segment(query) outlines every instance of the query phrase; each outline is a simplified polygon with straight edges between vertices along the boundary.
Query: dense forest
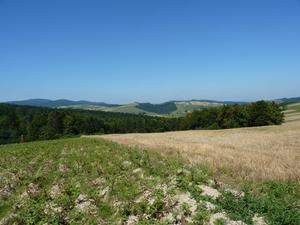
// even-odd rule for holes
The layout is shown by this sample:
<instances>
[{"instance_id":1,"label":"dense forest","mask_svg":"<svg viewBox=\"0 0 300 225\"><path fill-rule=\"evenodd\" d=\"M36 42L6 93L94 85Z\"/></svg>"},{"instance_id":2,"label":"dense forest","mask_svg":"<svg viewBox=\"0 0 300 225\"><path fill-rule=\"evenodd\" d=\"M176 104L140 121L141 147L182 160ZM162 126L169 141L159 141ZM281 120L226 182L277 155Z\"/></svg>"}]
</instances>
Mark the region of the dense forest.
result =
<instances>
[{"instance_id":1,"label":"dense forest","mask_svg":"<svg viewBox=\"0 0 300 225\"><path fill-rule=\"evenodd\" d=\"M91 111L64 109L57 109L43 108L24 106L19 106L4 104L0 104L0 144L23 141L27 141L53 139L65 136L73 136L83 134L125 133L140 132L160 132L174 130L178 130L178 119L173 118L153 117L142 115L138 115L119 113L114 113L95 111Z\"/></svg>"},{"instance_id":2,"label":"dense forest","mask_svg":"<svg viewBox=\"0 0 300 225\"><path fill-rule=\"evenodd\" d=\"M272 102L259 101L255 103L243 105L231 105L219 107L214 107L190 113L183 117L178 118L154 117L143 115L137 115L121 113L114 113L95 111L74 110L68 109L56 109L0 104L0 144L24 142L38 140L54 139L67 136L74 136L84 134L130 133L135 132L145 133L146 132L160 132L181 130L194 129L218 129L268 125L277 125L282 123L284 119L283 113L281 111L280 106Z\"/></svg>"},{"instance_id":3,"label":"dense forest","mask_svg":"<svg viewBox=\"0 0 300 225\"><path fill-rule=\"evenodd\" d=\"M173 112L177 110L177 106L176 106L175 102L165 102L167 103L158 104L154 104L156 105L149 103L141 103L137 105L137 108L150 112L161 114L168 114Z\"/></svg>"},{"instance_id":4,"label":"dense forest","mask_svg":"<svg viewBox=\"0 0 300 225\"><path fill-rule=\"evenodd\" d=\"M205 109L199 111L195 111L191 113L186 115L186 117L182 118L181 125L181 129L224 129L231 128L248 127L270 125L279 125L283 123L284 119L284 115L280 106L274 102L259 101L254 103L249 104L235 105L227 105L220 107L213 107Z\"/></svg>"}]
</instances>

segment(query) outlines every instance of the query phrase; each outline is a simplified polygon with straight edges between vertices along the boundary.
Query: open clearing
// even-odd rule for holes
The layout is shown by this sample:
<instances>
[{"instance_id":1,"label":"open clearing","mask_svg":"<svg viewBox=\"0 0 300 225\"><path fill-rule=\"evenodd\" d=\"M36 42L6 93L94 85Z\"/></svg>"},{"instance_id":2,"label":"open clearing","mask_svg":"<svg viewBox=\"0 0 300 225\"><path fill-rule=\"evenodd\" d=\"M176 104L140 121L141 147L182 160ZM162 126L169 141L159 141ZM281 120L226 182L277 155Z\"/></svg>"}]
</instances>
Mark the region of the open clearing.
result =
<instances>
[{"instance_id":1,"label":"open clearing","mask_svg":"<svg viewBox=\"0 0 300 225\"><path fill-rule=\"evenodd\" d=\"M280 126L257 127L222 130L201 130L160 133L142 134L128 134L108 135L98 136L101 138L132 146L137 146L143 148L156 150L165 154L179 154L193 163L204 163L218 171L226 170L230 173L253 180L296 180L300 178L300 118L293 114L287 117L287 122Z\"/></svg>"}]
</instances>

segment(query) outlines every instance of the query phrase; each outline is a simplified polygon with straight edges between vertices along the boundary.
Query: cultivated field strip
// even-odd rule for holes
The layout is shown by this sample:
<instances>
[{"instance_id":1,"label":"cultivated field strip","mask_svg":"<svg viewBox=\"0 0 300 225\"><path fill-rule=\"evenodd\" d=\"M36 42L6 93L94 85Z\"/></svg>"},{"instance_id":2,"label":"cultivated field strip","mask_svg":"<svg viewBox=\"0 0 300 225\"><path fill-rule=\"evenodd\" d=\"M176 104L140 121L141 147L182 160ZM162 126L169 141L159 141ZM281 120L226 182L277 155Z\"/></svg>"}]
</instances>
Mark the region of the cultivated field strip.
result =
<instances>
[{"instance_id":1,"label":"cultivated field strip","mask_svg":"<svg viewBox=\"0 0 300 225\"><path fill-rule=\"evenodd\" d=\"M101 138L132 146L156 150L165 154L178 154L194 163L206 164L216 170L229 170L230 173L253 180L295 180L300 179L300 121L292 121L279 126L274 126L234 129L222 130L205 130L144 134L124 134L108 135L98 136Z\"/></svg>"}]
</instances>

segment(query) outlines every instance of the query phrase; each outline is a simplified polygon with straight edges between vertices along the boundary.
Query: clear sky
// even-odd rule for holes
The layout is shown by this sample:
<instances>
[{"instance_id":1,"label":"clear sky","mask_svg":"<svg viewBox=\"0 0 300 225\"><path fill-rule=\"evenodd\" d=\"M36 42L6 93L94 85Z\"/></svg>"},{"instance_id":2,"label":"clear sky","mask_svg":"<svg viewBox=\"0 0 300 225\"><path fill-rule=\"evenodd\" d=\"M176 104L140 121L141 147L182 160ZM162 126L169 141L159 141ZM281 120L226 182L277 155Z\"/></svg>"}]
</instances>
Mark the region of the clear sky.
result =
<instances>
[{"instance_id":1,"label":"clear sky","mask_svg":"<svg viewBox=\"0 0 300 225\"><path fill-rule=\"evenodd\" d=\"M141 102L162 102L167 100L182 99L250 100L300 96L300 0L294 0L167 0L25 0L0 0L0 101L17 100L31 98L47 98L51 99L66 98L76 100L82 99L114 103Z\"/></svg>"}]
</instances>

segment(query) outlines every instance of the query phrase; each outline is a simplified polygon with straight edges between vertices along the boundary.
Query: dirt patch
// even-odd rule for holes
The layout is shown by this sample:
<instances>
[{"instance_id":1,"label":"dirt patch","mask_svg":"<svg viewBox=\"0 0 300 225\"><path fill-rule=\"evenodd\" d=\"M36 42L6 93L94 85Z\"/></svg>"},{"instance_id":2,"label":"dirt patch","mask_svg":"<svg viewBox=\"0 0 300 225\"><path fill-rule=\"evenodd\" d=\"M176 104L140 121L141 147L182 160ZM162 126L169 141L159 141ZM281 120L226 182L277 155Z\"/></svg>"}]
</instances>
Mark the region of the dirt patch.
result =
<instances>
[{"instance_id":1,"label":"dirt patch","mask_svg":"<svg viewBox=\"0 0 300 225\"><path fill-rule=\"evenodd\" d=\"M264 218L262 217L257 216L259 215L255 215L253 219L253 224L256 225L267 225L267 223L266 223Z\"/></svg>"},{"instance_id":2,"label":"dirt patch","mask_svg":"<svg viewBox=\"0 0 300 225\"><path fill-rule=\"evenodd\" d=\"M105 178L100 177L96 178L96 179L92 181L92 184L97 187L103 187L107 182Z\"/></svg>"},{"instance_id":3,"label":"dirt patch","mask_svg":"<svg viewBox=\"0 0 300 225\"><path fill-rule=\"evenodd\" d=\"M82 194L81 193L75 201L75 208L76 208L80 211L85 213L94 214L97 209L96 210L95 200L87 197L89 196Z\"/></svg>"},{"instance_id":4,"label":"dirt patch","mask_svg":"<svg viewBox=\"0 0 300 225\"><path fill-rule=\"evenodd\" d=\"M109 197L110 187L108 186L106 187L101 190L100 189L99 196L100 197L106 199L107 199L108 195Z\"/></svg>"},{"instance_id":5,"label":"dirt patch","mask_svg":"<svg viewBox=\"0 0 300 225\"><path fill-rule=\"evenodd\" d=\"M30 197L34 197L34 196L38 195L39 191L39 186L37 184L31 183L30 183L27 188L27 193Z\"/></svg>"},{"instance_id":6,"label":"dirt patch","mask_svg":"<svg viewBox=\"0 0 300 225\"><path fill-rule=\"evenodd\" d=\"M65 173L69 171L69 169L66 165L61 163L60 165L59 163L59 170L61 173Z\"/></svg>"},{"instance_id":7,"label":"dirt patch","mask_svg":"<svg viewBox=\"0 0 300 225\"><path fill-rule=\"evenodd\" d=\"M129 216L129 217L126 223L128 225L134 225L138 223L138 217L133 215Z\"/></svg>"},{"instance_id":8,"label":"dirt patch","mask_svg":"<svg viewBox=\"0 0 300 225\"><path fill-rule=\"evenodd\" d=\"M221 194L218 190L209 186L205 185L200 185L199 187L201 188L202 192L201 194L205 196L208 196L212 198L213 199L217 199Z\"/></svg>"},{"instance_id":9,"label":"dirt patch","mask_svg":"<svg viewBox=\"0 0 300 225\"><path fill-rule=\"evenodd\" d=\"M46 215L50 215L52 216L56 214L59 214L63 212L63 208L56 205L57 204L51 203L47 203L45 209L44 208L44 212Z\"/></svg>"},{"instance_id":10,"label":"dirt patch","mask_svg":"<svg viewBox=\"0 0 300 225\"><path fill-rule=\"evenodd\" d=\"M6 198L10 197L15 191L19 181L19 177L16 174L8 172L6 173L0 173L0 200Z\"/></svg>"},{"instance_id":11,"label":"dirt patch","mask_svg":"<svg viewBox=\"0 0 300 225\"><path fill-rule=\"evenodd\" d=\"M14 185L10 184L6 184L3 188L0 189L0 200L6 198L10 197L15 191Z\"/></svg>"},{"instance_id":12,"label":"dirt patch","mask_svg":"<svg viewBox=\"0 0 300 225\"><path fill-rule=\"evenodd\" d=\"M209 221L209 223L210 225L214 225L218 222L216 221L221 221L224 223L222 224L231 225L248 225L241 221L234 221L229 219L226 214L221 212L222 213L217 213L212 215Z\"/></svg>"},{"instance_id":13,"label":"dirt patch","mask_svg":"<svg viewBox=\"0 0 300 225\"><path fill-rule=\"evenodd\" d=\"M52 199L59 197L62 193L63 188L62 185L58 184L54 184L56 185L53 185L50 191L50 193L49 193Z\"/></svg>"}]
</instances>

